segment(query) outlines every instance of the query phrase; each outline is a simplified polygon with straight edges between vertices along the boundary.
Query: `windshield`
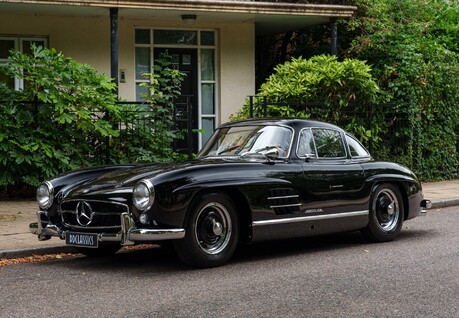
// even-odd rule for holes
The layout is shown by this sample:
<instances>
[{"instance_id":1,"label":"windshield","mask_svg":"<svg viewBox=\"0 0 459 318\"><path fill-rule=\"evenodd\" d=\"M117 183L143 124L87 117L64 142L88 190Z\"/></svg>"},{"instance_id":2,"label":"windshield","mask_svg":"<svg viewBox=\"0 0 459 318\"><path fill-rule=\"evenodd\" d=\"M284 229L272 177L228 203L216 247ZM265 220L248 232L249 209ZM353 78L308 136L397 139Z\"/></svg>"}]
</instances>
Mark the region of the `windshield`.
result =
<instances>
[{"instance_id":1,"label":"windshield","mask_svg":"<svg viewBox=\"0 0 459 318\"><path fill-rule=\"evenodd\" d=\"M243 156L253 154L259 154L268 155L273 157L284 158L288 157L292 140L292 130L286 127L274 126L260 126L244 126L224 128L217 130L198 155L198 157L217 156L235 156L233 155Z\"/></svg>"}]
</instances>

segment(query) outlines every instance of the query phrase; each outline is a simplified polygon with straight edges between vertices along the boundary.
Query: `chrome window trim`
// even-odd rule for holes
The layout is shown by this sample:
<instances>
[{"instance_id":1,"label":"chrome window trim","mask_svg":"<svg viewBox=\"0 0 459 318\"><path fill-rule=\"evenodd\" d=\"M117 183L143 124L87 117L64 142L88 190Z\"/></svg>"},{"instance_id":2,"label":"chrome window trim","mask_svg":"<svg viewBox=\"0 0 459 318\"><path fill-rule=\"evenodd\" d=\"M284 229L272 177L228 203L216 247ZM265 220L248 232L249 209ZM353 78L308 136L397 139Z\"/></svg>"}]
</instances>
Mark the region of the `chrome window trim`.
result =
<instances>
[{"instance_id":1,"label":"chrome window trim","mask_svg":"<svg viewBox=\"0 0 459 318\"><path fill-rule=\"evenodd\" d=\"M308 216L289 218L278 219L274 219L258 221L253 221L251 226L259 226L270 225L283 224L303 222L311 221L324 220L338 218L361 216L369 215L369 210L363 210L361 211L357 211L341 213L327 214Z\"/></svg>"},{"instance_id":2,"label":"chrome window trim","mask_svg":"<svg viewBox=\"0 0 459 318\"><path fill-rule=\"evenodd\" d=\"M332 128L324 127L307 127L300 130L298 137L296 153L297 157L301 159L305 159L308 157L304 155L299 155L298 149L299 151L300 141L301 135L304 130L310 130L313 138L314 147L315 151L314 157L310 157L308 158L319 160L323 160L327 161L332 160L340 160L347 159L349 156L349 152L345 134L343 134L340 130ZM346 156L338 157L327 158L323 157L318 157L318 154L317 147L313 132L314 129L327 130L329 130L337 132L341 137L343 147L345 155Z\"/></svg>"}]
</instances>

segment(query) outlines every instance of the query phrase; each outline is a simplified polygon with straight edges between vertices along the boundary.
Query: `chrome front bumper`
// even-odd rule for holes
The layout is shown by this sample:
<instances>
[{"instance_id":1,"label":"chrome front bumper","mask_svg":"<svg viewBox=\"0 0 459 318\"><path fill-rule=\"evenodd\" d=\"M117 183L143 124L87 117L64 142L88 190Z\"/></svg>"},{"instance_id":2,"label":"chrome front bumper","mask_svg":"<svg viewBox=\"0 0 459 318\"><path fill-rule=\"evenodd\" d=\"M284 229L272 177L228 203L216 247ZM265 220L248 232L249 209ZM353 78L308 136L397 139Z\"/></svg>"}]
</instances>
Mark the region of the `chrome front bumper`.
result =
<instances>
[{"instance_id":1,"label":"chrome front bumper","mask_svg":"<svg viewBox=\"0 0 459 318\"><path fill-rule=\"evenodd\" d=\"M122 246L131 245L137 243L169 240L182 239L185 235L185 230L180 228L176 229L141 229L136 227L134 221L130 215L126 212L121 214L121 231L117 233L102 233L98 234L98 242L119 242ZM64 240L67 231L61 229L55 225L45 221L47 218L45 211L40 211L36 213L38 222L29 224L29 229L32 234L38 235L38 239L41 241L47 240L54 236Z\"/></svg>"}]
</instances>

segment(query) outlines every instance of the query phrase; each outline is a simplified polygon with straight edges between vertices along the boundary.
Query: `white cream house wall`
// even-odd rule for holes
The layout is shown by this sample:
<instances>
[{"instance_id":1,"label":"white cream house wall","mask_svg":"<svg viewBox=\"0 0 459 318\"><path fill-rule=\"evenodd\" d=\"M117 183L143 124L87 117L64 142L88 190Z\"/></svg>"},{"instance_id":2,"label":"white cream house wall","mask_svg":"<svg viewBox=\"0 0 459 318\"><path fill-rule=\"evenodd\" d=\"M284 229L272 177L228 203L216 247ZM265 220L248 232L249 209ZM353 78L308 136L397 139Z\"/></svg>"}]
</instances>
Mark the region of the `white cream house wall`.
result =
<instances>
[{"instance_id":1,"label":"white cream house wall","mask_svg":"<svg viewBox=\"0 0 459 318\"><path fill-rule=\"evenodd\" d=\"M22 15L0 15L0 35L41 36L47 36L49 40L49 46L61 51L67 56L71 57L79 62L90 64L102 73L110 74L110 43L109 20L107 12L107 17L73 17ZM218 38L217 53L217 74L219 90L217 96L217 123L220 124L229 120L230 115L235 113L242 105L247 95L253 95L255 90L254 55L255 27L253 23L238 24L234 23L204 24L196 22L191 28L196 29L204 28L217 30ZM150 20L141 20L131 19L120 17L119 22L119 69L126 69L126 83L119 83L119 89L120 97L127 100L135 100L135 87L134 72L135 66L134 31L136 27L157 27L186 29L182 22L173 23Z\"/></svg>"},{"instance_id":2,"label":"white cream house wall","mask_svg":"<svg viewBox=\"0 0 459 318\"><path fill-rule=\"evenodd\" d=\"M0 15L0 35L40 36L47 36L49 40L49 46L63 52L65 55L73 58L79 62L89 64L96 68L97 70L106 74L110 74L110 61L108 57L110 51L109 36L109 17L72 17L23 15Z\"/></svg>"}]
</instances>

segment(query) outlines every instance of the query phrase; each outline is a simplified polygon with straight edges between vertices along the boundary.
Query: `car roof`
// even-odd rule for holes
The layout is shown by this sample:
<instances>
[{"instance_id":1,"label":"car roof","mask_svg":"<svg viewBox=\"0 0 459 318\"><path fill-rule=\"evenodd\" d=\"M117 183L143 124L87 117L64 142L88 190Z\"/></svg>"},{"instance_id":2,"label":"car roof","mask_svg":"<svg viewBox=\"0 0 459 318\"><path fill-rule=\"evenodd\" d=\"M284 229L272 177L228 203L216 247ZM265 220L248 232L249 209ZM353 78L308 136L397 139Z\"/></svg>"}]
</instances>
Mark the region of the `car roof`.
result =
<instances>
[{"instance_id":1,"label":"car roof","mask_svg":"<svg viewBox=\"0 0 459 318\"><path fill-rule=\"evenodd\" d=\"M220 126L221 128L228 127L242 126L257 125L279 125L286 126L299 129L306 128L314 127L321 128L327 128L334 129L342 131L340 127L332 124L310 119L290 118L257 118L253 119L250 119L232 122L225 123Z\"/></svg>"}]
</instances>

